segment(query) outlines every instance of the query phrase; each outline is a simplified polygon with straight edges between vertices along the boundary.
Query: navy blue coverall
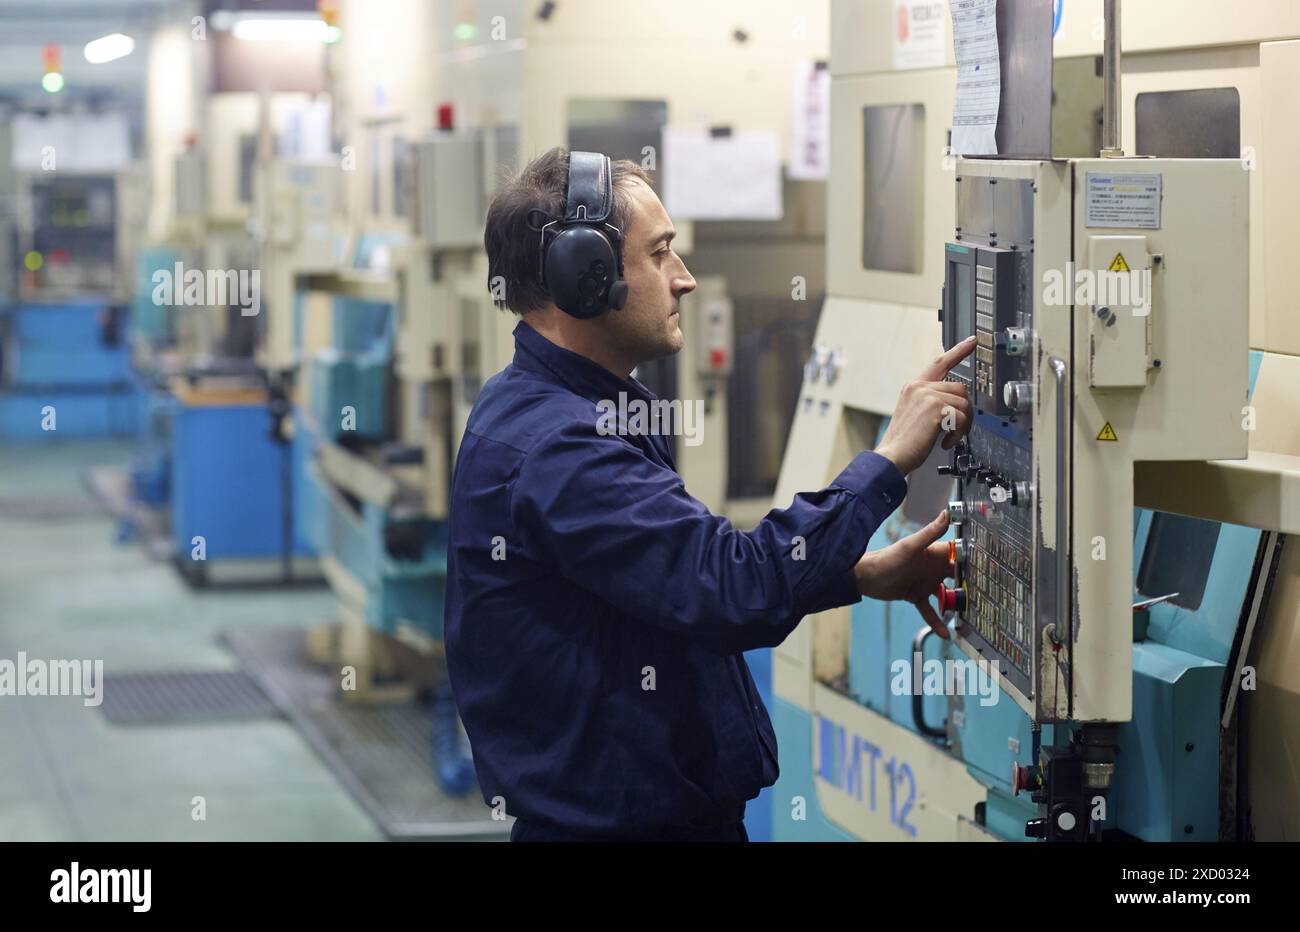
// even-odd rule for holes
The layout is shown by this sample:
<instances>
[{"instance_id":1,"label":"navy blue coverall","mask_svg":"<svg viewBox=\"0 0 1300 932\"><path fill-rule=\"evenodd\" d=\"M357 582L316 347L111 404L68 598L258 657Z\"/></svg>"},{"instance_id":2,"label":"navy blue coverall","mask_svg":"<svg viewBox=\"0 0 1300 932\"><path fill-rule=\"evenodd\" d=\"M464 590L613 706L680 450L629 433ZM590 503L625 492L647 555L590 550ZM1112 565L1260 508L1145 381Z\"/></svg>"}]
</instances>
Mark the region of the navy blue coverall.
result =
<instances>
[{"instance_id":1,"label":"navy blue coverall","mask_svg":"<svg viewBox=\"0 0 1300 932\"><path fill-rule=\"evenodd\" d=\"M595 362L553 344L521 321L512 364L486 382L471 413L455 466L451 499L445 641L449 673L486 801L501 797L518 839L743 839L744 804L778 778L776 736L741 652L781 643L805 615L859 601L853 570L873 532L903 500L907 484L892 463L875 453L861 452L827 489L797 496L789 508L772 510L753 531L741 532L686 493L664 435L615 433L599 429L601 400L656 399L638 380L619 378Z\"/></svg>"}]
</instances>

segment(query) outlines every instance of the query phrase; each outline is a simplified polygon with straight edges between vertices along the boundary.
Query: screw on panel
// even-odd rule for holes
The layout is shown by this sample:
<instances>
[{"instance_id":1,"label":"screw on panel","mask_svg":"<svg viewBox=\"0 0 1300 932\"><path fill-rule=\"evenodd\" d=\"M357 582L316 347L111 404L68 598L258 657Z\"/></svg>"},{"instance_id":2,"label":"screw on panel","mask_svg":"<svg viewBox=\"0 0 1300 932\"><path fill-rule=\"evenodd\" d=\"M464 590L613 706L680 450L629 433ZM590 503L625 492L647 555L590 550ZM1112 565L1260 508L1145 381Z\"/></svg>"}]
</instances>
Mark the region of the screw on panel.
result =
<instances>
[{"instance_id":1,"label":"screw on panel","mask_svg":"<svg viewBox=\"0 0 1300 932\"><path fill-rule=\"evenodd\" d=\"M1193 827L1190 823L1184 826L1184 832L1189 835L1193 833Z\"/></svg>"},{"instance_id":2,"label":"screw on panel","mask_svg":"<svg viewBox=\"0 0 1300 932\"><path fill-rule=\"evenodd\" d=\"M1160 368L1162 365L1162 360L1156 358L1153 362L1153 366L1156 368Z\"/></svg>"},{"instance_id":3,"label":"screw on panel","mask_svg":"<svg viewBox=\"0 0 1300 932\"><path fill-rule=\"evenodd\" d=\"M1194 742L1187 742L1185 746L1185 752L1192 752L1194 749Z\"/></svg>"}]
</instances>

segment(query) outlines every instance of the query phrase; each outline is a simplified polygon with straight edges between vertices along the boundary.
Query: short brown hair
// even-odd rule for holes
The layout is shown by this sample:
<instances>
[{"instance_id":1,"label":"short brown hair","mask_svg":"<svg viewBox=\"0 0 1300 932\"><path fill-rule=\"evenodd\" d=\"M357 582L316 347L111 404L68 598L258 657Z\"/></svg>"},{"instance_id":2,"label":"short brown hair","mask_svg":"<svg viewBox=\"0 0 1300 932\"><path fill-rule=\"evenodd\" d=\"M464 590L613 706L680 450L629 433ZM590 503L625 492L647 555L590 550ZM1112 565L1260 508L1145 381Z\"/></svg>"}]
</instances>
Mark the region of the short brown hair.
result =
<instances>
[{"instance_id":1,"label":"short brown hair","mask_svg":"<svg viewBox=\"0 0 1300 932\"><path fill-rule=\"evenodd\" d=\"M556 146L534 159L519 173L505 183L494 197L487 213L484 240L488 261L488 287L495 296L498 292L493 283L504 286L504 300L495 300L498 307L508 307L518 314L544 307L551 298L542 283L540 267L541 227L550 221L562 218L566 199L569 163L569 149ZM626 189L629 180L634 179L650 185L649 174L635 163L627 160L612 161L614 205L610 222L625 234L630 214L631 202Z\"/></svg>"}]
</instances>

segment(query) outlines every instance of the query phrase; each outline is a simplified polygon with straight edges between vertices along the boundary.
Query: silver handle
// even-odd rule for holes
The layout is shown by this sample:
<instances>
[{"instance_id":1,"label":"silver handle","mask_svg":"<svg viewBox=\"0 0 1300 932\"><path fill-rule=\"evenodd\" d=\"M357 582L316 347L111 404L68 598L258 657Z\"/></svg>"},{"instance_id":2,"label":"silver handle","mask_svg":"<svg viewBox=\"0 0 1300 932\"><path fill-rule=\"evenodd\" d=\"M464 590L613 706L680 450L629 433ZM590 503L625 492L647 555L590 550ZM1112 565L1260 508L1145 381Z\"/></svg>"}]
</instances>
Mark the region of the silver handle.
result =
<instances>
[{"instance_id":1,"label":"silver handle","mask_svg":"<svg viewBox=\"0 0 1300 932\"><path fill-rule=\"evenodd\" d=\"M1057 357L1049 357L1048 361L1056 380L1056 562L1055 631L1052 639L1057 643L1068 643L1067 608L1068 576L1069 572L1066 524L1068 515L1067 498L1069 488L1068 473L1066 468L1067 422L1066 363Z\"/></svg>"}]
</instances>

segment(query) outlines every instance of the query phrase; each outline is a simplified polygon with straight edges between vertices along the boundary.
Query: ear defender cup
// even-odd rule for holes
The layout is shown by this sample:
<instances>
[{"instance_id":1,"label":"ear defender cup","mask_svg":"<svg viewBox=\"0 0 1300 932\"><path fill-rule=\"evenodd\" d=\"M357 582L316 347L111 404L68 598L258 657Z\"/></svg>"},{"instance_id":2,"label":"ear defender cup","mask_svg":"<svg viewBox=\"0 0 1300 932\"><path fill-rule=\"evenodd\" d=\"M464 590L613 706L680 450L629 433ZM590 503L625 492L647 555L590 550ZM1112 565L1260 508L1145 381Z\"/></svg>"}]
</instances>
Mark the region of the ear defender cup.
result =
<instances>
[{"instance_id":1,"label":"ear defender cup","mask_svg":"<svg viewBox=\"0 0 1300 932\"><path fill-rule=\"evenodd\" d=\"M610 158L599 153L575 151L569 155L569 173L564 215L542 228L540 269L542 282L557 307L574 317L588 319L625 306L629 286L622 278L622 231L609 223L614 208L613 173ZM549 233L551 226L559 229Z\"/></svg>"},{"instance_id":2,"label":"ear defender cup","mask_svg":"<svg viewBox=\"0 0 1300 932\"><path fill-rule=\"evenodd\" d=\"M593 227L580 225L565 228L556 234L547 251L545 262L545 279L556 306L573 316L582 319L595 318L611 309L622 309L627 297L627 284L619 278L619 260L613 245L605 234Z\"/></svg>"}]
</instances>

